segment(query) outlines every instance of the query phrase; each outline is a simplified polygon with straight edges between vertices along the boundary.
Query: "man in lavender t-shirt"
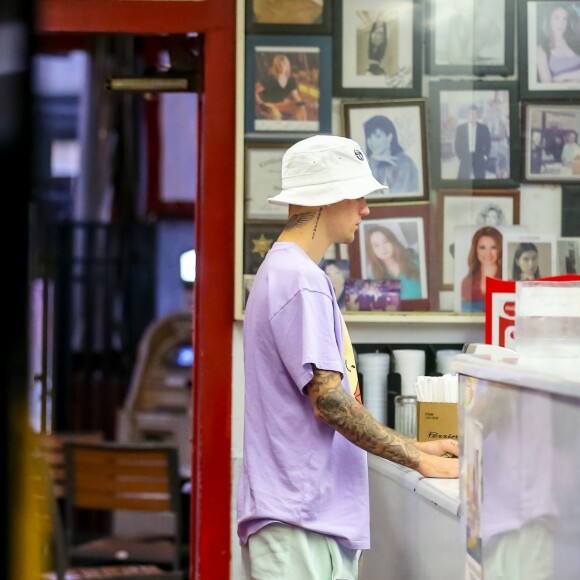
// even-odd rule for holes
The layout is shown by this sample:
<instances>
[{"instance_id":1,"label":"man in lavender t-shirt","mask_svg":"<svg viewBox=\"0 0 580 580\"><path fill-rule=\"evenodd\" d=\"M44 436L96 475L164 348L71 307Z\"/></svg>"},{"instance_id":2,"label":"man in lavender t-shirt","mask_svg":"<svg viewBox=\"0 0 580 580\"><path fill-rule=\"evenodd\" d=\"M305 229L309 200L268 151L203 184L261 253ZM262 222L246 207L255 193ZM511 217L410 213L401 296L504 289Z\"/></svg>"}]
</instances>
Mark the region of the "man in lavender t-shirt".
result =
<instances>
[{"instance_id":1,"label":"man in lavender t-shirt","mask_svg":"<svg viewBox=\"0 0 580 580\"><path fill-rule=\"evenodd\" d=\"M237 505L238 533L250 578L301 580L357 579L360 551L370 547L367 451L416 470L429 477L458 477L458 460L441 457L446 452L456 454L455 440L418 443L378 423L362 405L352 346L330 280L318 266L331 244L352 243L361 220L370 213L364 196L386 187L375 180L360 146L349 138L319 135L298 142L287 150L282 161L282 192L268 201L289 206L289 220L259 269L247 302L244 328L245 402L243 467L240 476Z\"/></svg>"}]
</instances>

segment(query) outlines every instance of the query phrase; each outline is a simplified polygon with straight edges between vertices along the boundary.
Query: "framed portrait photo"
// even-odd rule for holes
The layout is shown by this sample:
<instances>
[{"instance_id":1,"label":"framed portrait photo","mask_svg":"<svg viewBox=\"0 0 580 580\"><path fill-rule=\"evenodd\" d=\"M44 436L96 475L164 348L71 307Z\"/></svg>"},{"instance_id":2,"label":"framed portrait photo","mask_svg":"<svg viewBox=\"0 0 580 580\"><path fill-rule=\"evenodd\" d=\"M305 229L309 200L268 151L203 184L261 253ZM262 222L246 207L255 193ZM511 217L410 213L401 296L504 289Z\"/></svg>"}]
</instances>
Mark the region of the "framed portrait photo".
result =
<instances>
[{"instance_id":1,"label":"framed portrait photo","mask_svg":"<svg viewBox=\"0 0 580 580\"><path fill-rule=\"evenodd\" d=\"M288 207L270 204L267 199L281 193L281 172L282 158L285 152L293 143L289 142L270 142L266 143L254 142L246 142L245 147L245 186L244 190L245 218L251 220L285 220L288 216Z\"/></svg>"},{"instance_id":2,"label":"framed portrait photo","mask_svg":"<svg viewBox=\"0 0 580 580\"><path fill-rule=\"evenodd\" d=\"M427 200L429 196L425 126L425 101L421 99L411 100L343 103L345 134L359 143L365 153L374 176L381 184L389 186L389 190L382 190L366 197L367 201Z\"/></svg>"},{"instance_id":3,"label":"framed portrait photo","mask_svg":"<svg viewBox=\"0 0 580 580\"><path fill-rule=\"evenodd\" d=\"M331 33L331 0L246 0L246 16L245 25L247 34L315 34L322 35Z\"/></svg>"},{"instance_id":4,"label":"framed portrait photo","mask_svg":"<svg viewBox=\"0 0 580 580\"><path fill-rule=\"evenodd\" d=\"M557 237L552 234L522 234L506 233L503 237L503 263L502 267L503 279L517 281L530 280L557 275Z\"/></svg>"},{"instance_id":5,"label":"framed portrait photo","mask_svg":"<svg viewBox=\"0 0 580 580\"><path fill-rule=\"evenodd\" d=\"M524 168L522 180L528 182L571 183L580 183L580 103L575 104L558 102L528 102L522 102L522 113Z\"/></svg>"},{"instance_id":6,"label":"framed portrait photo","mask_svg":"<svg viewBox=\"0 0 580 580\"><path fill-rule=\"evenodd\" d=\"M519 224L520 194L519 190L439 190L437 194L437 213L436 218L438 237L438 243L441 260L441 266L440 289L453 289L455 270L454 262L455 250L455 227L460 226L499 226Z\"/></svg>"},{"instance_id":7,"label":"framed portrait photo","mask_svg":"<svg viewBox=\"0 0 580 580\"><path fill-rule=\"evenodd\" d=\"M573 238L571 237L563 237L557 239L557 268L556 275L573 274L580 274L580 237Z\"/></svg>"},{"instance_id":8,"label":"framed portrait photo","mask_svg":"<svg viewBox=\"0 0 580 580\"><path fill-rule=\"evenodd\" d=\"M521 91L522 98L532 99L537 98L576 98L580 87L580 1L530 0L520 0L519 34L520 72Z\"/></svg>"},{"instance_id":9,"label":"framed portrait photo","mask_svg":"<svg viewBox=\"0 0 580 580\"><path fill-rule=\"evenodd\" d=\"M499 188L516 187L519 181L519 125L517 83L510 81L441 81L431 83L430 88L432 155L431 159L432 177L436 187L481 188Z\"/></svg>"},{"instance_id":10,"label":"framed portrait photo","mask_svg":"<svg viewBox=\"0 0 580 580\"><path fill-rule=\"evenodd\" d=\"M406 311L429 310L430 303L428 259L429 237L428 229L429 219L429 203L410 203L373 206L370 214L361 220L358 233L354 241L349 247L351 277L355 279L374 280L399 280L401 284L401 310Z\"/></svg>"},{"instance_id":11,"label":"framed portrait photo","mask_svg":"<svg viewBox=\"0 0 580 580\"><path fill-rule=\"evenodd\" d=\"M454 310L458 312L484 312L487 293L487 282L490 277L496 279L503 279L503 268L506 259L503 253L503 241L507 235L525 235L525 227L518 225L459 225L454 228L454 243L455 247L454 264L455 272L453 294L454 302Z\"/></svg>"},{"instance_id":12,"label":"framed portrait photo","mask_svg":"<svg viewBox=\"0 0 580 580\"><path fill-rule=\"evenodd\" d=\"M426 28L426 67L431 75L512 75L514 68L514 0L487 0L483 2L476 0L427 0L426 4L429 24Z\"/></svg>"},{"instance_id":13,"label":"framed portrait photo","mask_svg":"<svg viewBox=\"0 0 580 580\"><path fill-rule=\"evenodd\" d=\"M288 134L295 133L299 136L315 133L329 133L331 126L331 36L262 36L246 35L245 120L246 139L279 133Z\"/></svg>"},{"instance_id":14,"label":"framed portrait photo","mask_svg":"<svg viewBox=\"0 0 580 580\"><path fill-rule=\"evenodd\" d=\"M334 35L334 95L347 97L392 98L421 97L422 50L420 12L417 0L335 0L333 19Z\"/></svg>"}]
</instances>

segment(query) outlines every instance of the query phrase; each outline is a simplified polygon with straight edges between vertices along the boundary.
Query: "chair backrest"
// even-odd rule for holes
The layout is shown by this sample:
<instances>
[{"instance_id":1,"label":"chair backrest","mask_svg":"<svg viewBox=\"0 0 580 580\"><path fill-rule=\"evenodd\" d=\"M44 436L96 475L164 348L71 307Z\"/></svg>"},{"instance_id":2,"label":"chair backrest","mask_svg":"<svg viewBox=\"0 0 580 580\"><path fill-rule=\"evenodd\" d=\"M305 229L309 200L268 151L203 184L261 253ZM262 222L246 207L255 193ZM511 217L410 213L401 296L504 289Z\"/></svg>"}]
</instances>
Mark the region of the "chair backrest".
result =
<instances>
[{"instance_id":1,"label":"chair backrest","mask_svg":"<svg viewBox=\"0 0 580 580\"><path fill-rule=\"evenodd\" d=\"M54 569L54 576L60 580L65 578L65 571L68 565L64 533L61 516L55 495L53 483L49 474L49 467L44 454L37 445L29 455L30 467L30 488L32 495L32 503L36 520L43 560L46 567Z\"/></svg>"},{"instance_id":2,"label":"chair backrest","mask_svg":"<svg viewBox=\"0 0 580 580\"><path fill-rule=\"evenodd\" d=\"M169 512L173 514L176 551L174 564L178 569L181 556L182 528L182 514L179 472L178 451L176 446L159 444L104 442L93 443L72 440L64 442L67 493L65 499L67 528L66 533L68 547L76 543L75 512L80 509L97 510L112 514L116 510L146 512Z\"/></svg>"},{"instance_id":3,"label":"chair backrest","mask_svg":"<svg viewBox=\"0 0 580 580\"><path fill-rule=\"evenodd\" d=\"M72 432L66 432L40 433L37 437L39 448L44 455L49 468L49 474L54 486L54 495L59 499L64 497L65 493L65 474L64 445L65 441L74 440L89 442L99 442L105 440L102 431L92 431Z\"/></svg>"},{"instance_id":4,"label":"chair backrest","mask_svg":"<svg viewBox=\"0 0 580 580\"><path fill-rule=\"evenodd\" d=\"M62 519L49 464L48 464L45 445L47 439L37 436L33 450L29 457L30 465L28 472L30 479L29 489L32 495L33 514L40 542L41 554L44 567L47 571L42 574L42 580L71 580L85 578L116 580L183 580L183 573L179 571L166 571L152 565L130 565L96 566L76 568L71 568L68 556Z\"/></svg>"}]
</instances>

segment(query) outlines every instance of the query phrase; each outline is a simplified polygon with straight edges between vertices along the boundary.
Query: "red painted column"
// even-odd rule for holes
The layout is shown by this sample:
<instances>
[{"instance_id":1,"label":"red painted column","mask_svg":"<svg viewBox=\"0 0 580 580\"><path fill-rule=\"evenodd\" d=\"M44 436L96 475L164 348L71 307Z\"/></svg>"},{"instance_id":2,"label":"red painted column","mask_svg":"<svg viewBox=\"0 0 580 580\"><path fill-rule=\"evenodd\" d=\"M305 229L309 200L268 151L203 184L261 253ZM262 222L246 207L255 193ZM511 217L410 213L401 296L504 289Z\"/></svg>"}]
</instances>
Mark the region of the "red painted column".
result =
<instances>
[{"instance_id":1,"label":"red painted column","mask_svg":"<svg viewBox=\"0 0 580 580\"><path fill-rule=\"evenodd\" d=\"M234 235L235 97L235 0L211 1L211 22L220 20L220 26L208 29L205 41L204 95L201 105L201 169L200 190L196 207L196 248L199 253L195 300L194 333L196 362L194 372L194 429L192 466L194 474L192 484L198 487L192 491L192 563L191 578L195 580L219 580L229 578L230 554L231 429L232 341L234 313Z\"/></svg>"},{"instance_id":2,"label":"red painted column","mask_svg":"<svg viewBox=\"0 0 580 580\"><path fill-rule=\"evenodd\" d=\"M195 286L194 331L195 359L193 378L192 494L191 501L191 580L225 580L229 578L230 550L231 432L232 336L234 313L234 246L235 92L236 0L167 1L145 0L39 0L36 27L41 32L115 32L152 35L168 33L197 32L205 36L204 91L201 101L200 184L195 211L196 248L198 269Z\"/></svg>"}]
</instances>

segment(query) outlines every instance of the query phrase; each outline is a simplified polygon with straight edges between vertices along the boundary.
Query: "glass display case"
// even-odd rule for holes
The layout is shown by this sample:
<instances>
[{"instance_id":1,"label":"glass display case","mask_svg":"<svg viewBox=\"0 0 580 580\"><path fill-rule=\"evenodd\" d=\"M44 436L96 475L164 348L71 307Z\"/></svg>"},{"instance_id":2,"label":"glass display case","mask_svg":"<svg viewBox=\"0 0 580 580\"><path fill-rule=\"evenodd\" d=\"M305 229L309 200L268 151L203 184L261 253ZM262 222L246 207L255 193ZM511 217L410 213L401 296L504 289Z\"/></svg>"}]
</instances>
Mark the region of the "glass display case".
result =
<instances>
[{"instance_id":1,"label":"glass display case","mask_svg":"<svg viewBox=\"0 0 580 580\"><path fill-rule=\"evenodd\" d=\"M461 354L451 364L459 374L460 414L460 496L467 564L465 578L513 578L565 580L575 578L580 564L580 504L577 498L577 489L580 476L580 445L576 430L580 420L580 379L578 373L579 359L530 358L506 350L504 354Z\"/></svg>"}]
</instances>

